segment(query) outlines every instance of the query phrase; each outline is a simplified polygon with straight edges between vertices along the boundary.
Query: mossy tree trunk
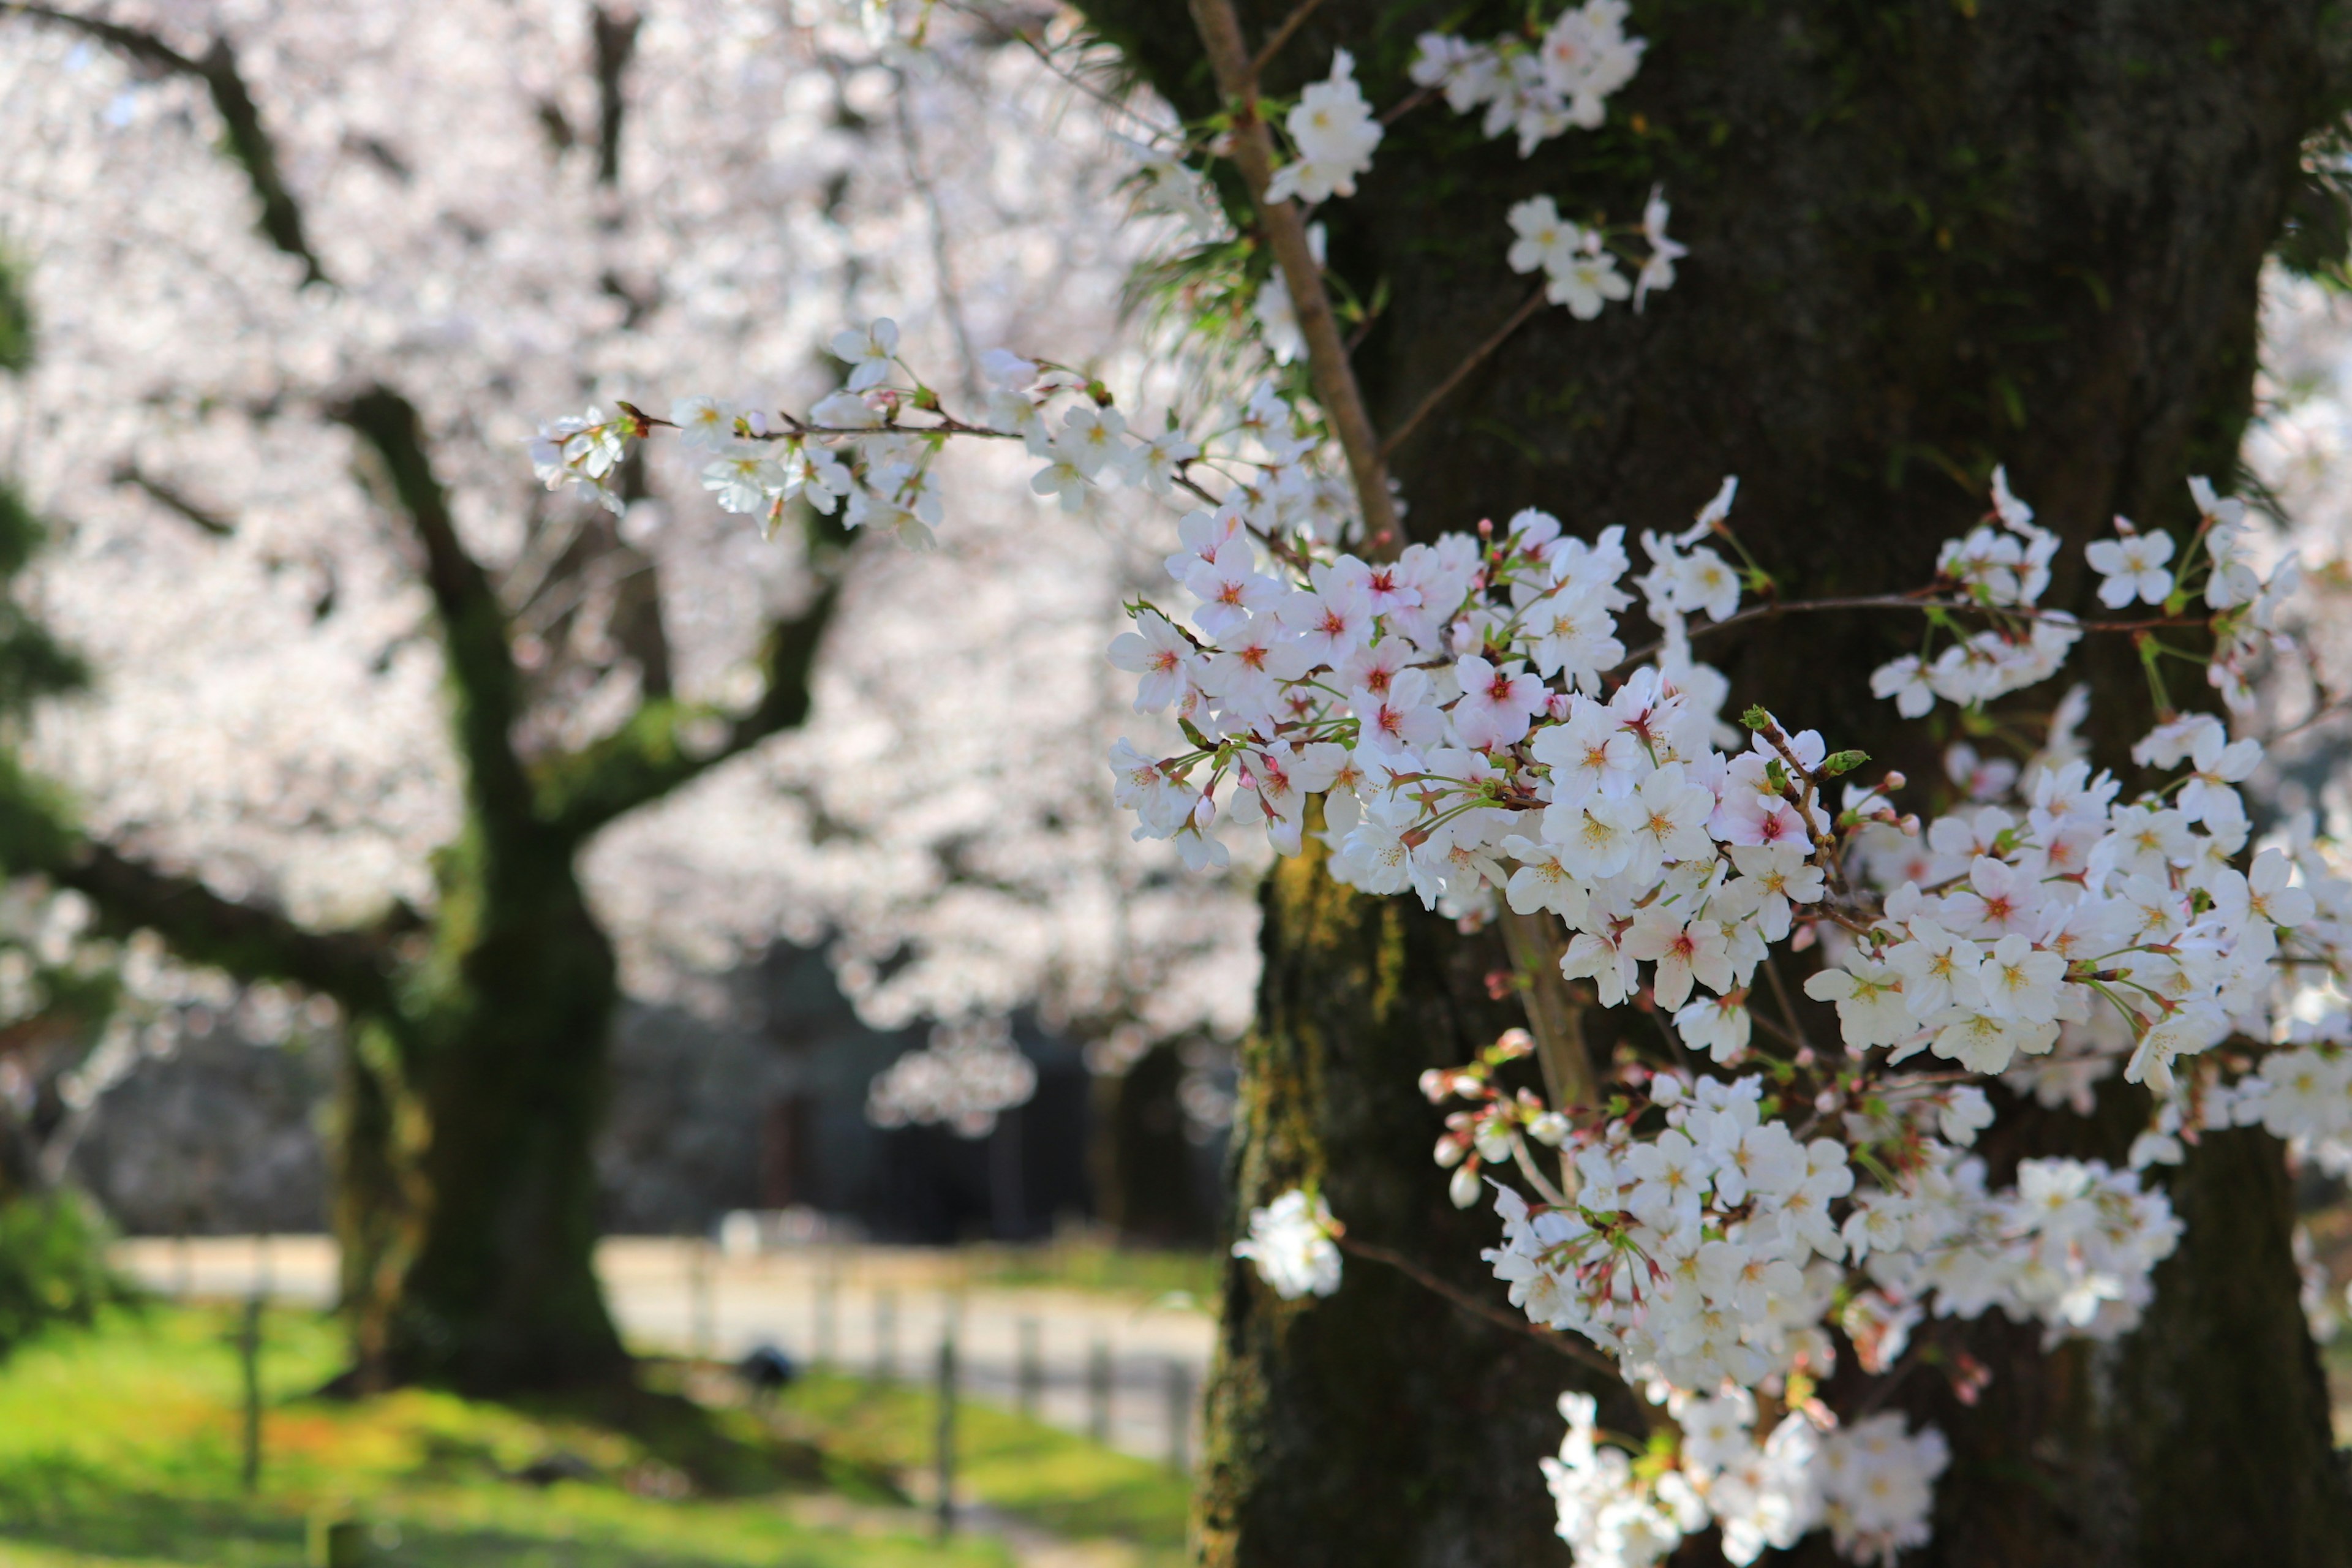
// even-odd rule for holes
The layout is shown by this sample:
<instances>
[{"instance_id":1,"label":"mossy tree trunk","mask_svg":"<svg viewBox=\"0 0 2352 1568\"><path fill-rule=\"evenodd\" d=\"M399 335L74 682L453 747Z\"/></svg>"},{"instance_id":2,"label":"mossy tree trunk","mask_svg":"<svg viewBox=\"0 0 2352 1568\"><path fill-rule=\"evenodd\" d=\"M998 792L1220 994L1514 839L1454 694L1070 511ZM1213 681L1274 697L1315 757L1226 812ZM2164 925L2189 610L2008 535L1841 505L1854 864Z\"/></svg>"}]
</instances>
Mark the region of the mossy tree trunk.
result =
<instances>
[{"instance_id":1,"label":"mossy tree trunk","mask_svg":"<svg viewBox=\"0 0 2352 1568\"><path fill-rule=\"evenodd\" d=\"M2296 203L2327 203L2301 173L2304 142L2342 110L2343 24L2315 0L2231 5L2189 0L1737 4L1725 0L1635 0L1631 29L1651 40L1641 71L1600 132L1570 133L1524 160L1435 104L1395 123L1358 196L1323 207L1332 267L1364 298L1385 282L1392 302L1355 353L1375 418L1392 426L1528 294L1502 262L1508 204L1540 191L1572 216L1633 219L1653 181L1664 182L1690 256L1674 291L1589 324L1544 311L1394 454L1418 537L1541 505L1579 532L1682 525L1727 472L1742 477L1736 526L1793 595L1897 592L1928 580L1937 544L1979 515L1994 464L2074 547L2119 513L2185 531L2189 474L2229 475L2250 405L2259 273ZM2188 1230L2145 1328L2116 1347L2040 1353L2037 1336L1989 1320L1964 1336L1995 1380L1973 1409L1921 1376L1897 1398L1953 1438L1928 1561L1958 1564L2345 1563L2352 1545L2315 1360L2298 1311L2280 1148L2242 1131L2207 1139L2172 1184ZM1200 1523L1213 1564L1470 1564L1559 1561L1536 1459L1559 1436L1548 1405L1580 1372L1359 1258L1328 1302L1278 1304L1237 1266L1230 1272ZM1460 1061L1504 1022L1477 983L1500 949L1394 901L1358 898L1295 861L1268 884L1261 1014L1245 1054L1235 1186L1239 1212L1315 1176L1356 1241L1374 1243L1498 1301L1475 1255L1492 1227L1446 1209L1428 1154L1440 1123L1414 1090L1421 1068ZM1867 671L1916 639L1916 621L1855 616L1769 621L1700 645L1748 700L1907 769L1927 796L1936 752L1867 694ZM1517 26L1522 8L1326 0L1268 70L1268 90L1289 92L1349 47L1376 106L1402 100L1413 37L1429 26L1488 37ZM1214 106L1200 47L1181 6L1087 0L1097 26L1188 114ZM2092 1121L2017 1111L1993 1158L2064 1149L2120 1158L2145 1100L2114 1094ZM2126 651L2091 652L2103 762L2149 720L2147 692ZM2087 607L2078 549L2068 552L2049 603ZM1268 0L1242 6L1253 47L1290 9Z\"/></svg>"}]
</instances>

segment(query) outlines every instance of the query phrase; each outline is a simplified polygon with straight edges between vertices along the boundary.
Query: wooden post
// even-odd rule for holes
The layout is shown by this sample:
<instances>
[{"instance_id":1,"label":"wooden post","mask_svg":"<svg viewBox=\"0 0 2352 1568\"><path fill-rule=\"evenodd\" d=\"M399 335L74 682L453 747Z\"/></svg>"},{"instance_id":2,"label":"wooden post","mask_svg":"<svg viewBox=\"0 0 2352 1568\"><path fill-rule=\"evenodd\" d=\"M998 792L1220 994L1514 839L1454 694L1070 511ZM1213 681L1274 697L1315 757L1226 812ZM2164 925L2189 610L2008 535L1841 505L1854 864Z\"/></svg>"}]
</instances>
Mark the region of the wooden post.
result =
<instances>
[{"instance_id":1,"label":"wooden post","mask_svg":"<svg viewBox=\"0 0 2352 1568\"><path fill-rule=\"evenodd\" d=\"M936 1435L937 1533L943 1542L952 1534L954 1521L955 1423L957 1385L955 1321L951 1314L944 1321L937 1363L937 1421Z\"/></svg>"},{"instance_id":2,"label":"wooden post","mask_svg":"<svg viewBox=\"0 0 2352 1568\"><path fill-rule=\"evenodd\" d=\"M1180 1360L1171 1359L1166 1365L1166 1384L1167 1458L1170 1468L1181 1474L1189 1472L1189 1441L1193 1403L1193 1386L1190 1367Z\"/></svg>"},{"instance_id":3,"label":"wooden post","mask_svg":"<svg viewBox=\"0 0 2352 1568\"><path fill-rule=\"evenodd\" d=\"M242 1489L249 1495L257 1489L261 1463L261 1396L259 1355L263 1298L257 1289L247 1299L236 1343L239 1354L243 1400L242 1448L240 1477Z\"/></svg>"},{"instance_id":4,"label":"wooden post","mask_svg":"<svg viewBox=\"0 0 2352 1568\"><path fill-rule=\"evenodd\" d=\"M1042 1363L1041 1326L1034 1317L1024 1317L1017 1323L1018 1342L1016 1366L1016 1407L1021 1415L1034 1419L1038 1415L1045 1373Z\"/></svg>"},{"instance_id":5,"label":"wooden post","mask_svg":"<svg viewBox=\"0 0 2352 1568\"><path fill-rule=\"evenodd\" d=\"M365 1537L362 1521L342 1508L331 1508L313 1511L307 1523L307 1568L359 1568L363 1559Z\"/></svg>"},{"instance_id":6,"label":"wooden post","mask_svg":"<svg viewBox=\"0 0 2352 1568\"><path fill-rule=\"evenodd\" d=\"M829 1262L819 1276L814 1290L814 1321L812 1338L811 1360L815 1365L829 1366L835 1359L835 1321L837 1303L837 1277Z\"/></svg>"},{"instance_id":7,"label":"wooden post","mask_svg":"<svg viewBox=\"0 0 2352 1568\"><path fill-rule=\"evenodd\" d=\"M894 1291L882 1289L876 1292L873 1303L874 1345L874 1379L878 1383L890 1383L895 1377L896 1296Z\"/></svg>"},{"instance_id":8,"label":"wooden post","mask_svg":"<svg viewBox=\"0 0 2352 1568\"><path fill-rule=\"evenodd\" d=\"M1097 1341L1091 1349L1087 1379L1089 1435L1097 1445L1108 1446L1111 1440L1113 1370L1110 1349L1106 1342Z\"/></svg>"},{"instance_id":9,"label":"wooden post","mask_svg":"<svg viewBox=\"0 0 2352 1568\"><path fill-rule=\"evenodd\" d=\"M712 1245L707 1237L696 1237L688 1241L688 1279L692 1352L696 1358L706 1360L716 1354L716 1308L713 1273Z\"/></svg>"}]
</instances>

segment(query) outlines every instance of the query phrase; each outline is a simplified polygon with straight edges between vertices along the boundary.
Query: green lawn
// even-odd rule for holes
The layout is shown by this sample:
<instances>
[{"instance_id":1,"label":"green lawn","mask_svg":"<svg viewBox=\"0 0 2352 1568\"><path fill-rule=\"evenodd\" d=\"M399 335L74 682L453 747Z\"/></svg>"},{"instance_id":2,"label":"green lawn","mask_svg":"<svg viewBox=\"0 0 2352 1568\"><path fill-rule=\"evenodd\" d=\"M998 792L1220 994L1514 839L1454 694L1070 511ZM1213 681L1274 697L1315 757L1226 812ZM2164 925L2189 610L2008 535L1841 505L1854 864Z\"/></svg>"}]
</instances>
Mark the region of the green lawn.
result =
<instances>
[{"instance_id":1,"label":"green lawn","mask_svg":"<svg viewBox=\"0 0 2352 1568\"><path fill-rule=\"evenodd\" d=\"M1143 1548L1146 1561L1181 1561L1190 1493L1190 1480L1161 1466L1102 1448L1082 1438L992 1406L959 1403L957 1425L958 1491L1063 1536L1118 1539ZM878 1385L866 1379L819 1373L801 1378L779 1403L783 1430L823 1445L837 1466L886 1472L931 1465L935 1452L936 1395L913 1384Z\"/></svg>"},{"instance_id":2,"label":"green lawn","mask_svg":"<svg viewBox=\"0 0 2352 1568\"><path fill-rule=\"evenodd\" d=\"M968 1536L940 1547L896 1492L895 1471L929 1461L936 1409L928 1395L832 1375L807 1379L763 1422L742 1409L694 1410L675 1400L637 1409L627 1436L590 1410L509 1408L413 1390L359 1404L307 1397L339 1364L333 1327L311 1313L272 1311L264 1323L264 1476L254 1496L241 1492L237 1366L225 1310L156 1308L110 1313L94 1331L57 1333L0 1366L0 1568L257 1568L301 1563L308 1520L345 1510L365 1521L371 1563L433 1568L997 1568L1011 1560L997 1542ZM1181 1539L1185 1486L1165 1471L993 1410L965 1405L958 1413L970 1463L963 1491L1059 1532L1132 1542L1129 1562L1172 1561ZM538 1485L519 1476L536 1466L567 1477Z\"/></svg>"}]
</instances>

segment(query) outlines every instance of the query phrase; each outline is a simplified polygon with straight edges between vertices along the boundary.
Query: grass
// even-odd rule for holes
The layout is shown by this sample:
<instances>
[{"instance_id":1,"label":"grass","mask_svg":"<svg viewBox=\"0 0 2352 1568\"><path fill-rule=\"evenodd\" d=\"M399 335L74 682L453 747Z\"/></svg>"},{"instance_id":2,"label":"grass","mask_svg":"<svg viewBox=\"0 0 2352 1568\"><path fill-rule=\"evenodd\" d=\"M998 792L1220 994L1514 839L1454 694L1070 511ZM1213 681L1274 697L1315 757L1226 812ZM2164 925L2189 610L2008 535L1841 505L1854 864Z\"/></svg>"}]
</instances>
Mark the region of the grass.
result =
<instances>
[{"instance_id":1,"label":"grass","mask_svg":"<svg viewBox=\"0 0 2352 1568\"><path fill-rule=\"evenodd\" d=\"M638 1409L629 1436L593 1409L512 1409L414 1389L357 1404L309 1397L340 1363L334 1326L312 1313L273 1310L264 1321L264 1470L257 1492L241 1491L239 1384L227 1310L159 1308L109 1312L93 1330L53 1333L0 1367L0 1568L288 1568L303 1561L308 1521L348 1511L365 1522L371 1564L499 1568L1002 1568L1012 1560L1001 1542L968 1535L941 1547L899 1503L892 1474L928 1463L937 1411L929 1394L826 1373L803 1379L765 1422L742 1408L693 1411L676 1399ZM1058 1533L1124 1539L1146 1563L1172 1562L1181 1544L1186 1485L1164 1470L992 1409L966 1405L958 1412L967 1467L959 1490Z\"/></svg>"},{"instance_id":2,"label":"grass","mask_svg":"<svg viewBox=\"0 0 2352 1568\"><path fill-rule=\"evenodd\" d=\"M1181 1561L1191 1481L1165 1467L1107 1449L1068 1433L995 1407L959 1402L957 1416L957 1493L1060 1536L1117 1539L1137 1546L1148 1563ZM911 1471L933 1463L938 1402L932 1391L819 1371L801 1377L782 1397L777 1409L785 1431L822 1443L839 1463L884 1471Z\"/></svg>"}]
</instances>

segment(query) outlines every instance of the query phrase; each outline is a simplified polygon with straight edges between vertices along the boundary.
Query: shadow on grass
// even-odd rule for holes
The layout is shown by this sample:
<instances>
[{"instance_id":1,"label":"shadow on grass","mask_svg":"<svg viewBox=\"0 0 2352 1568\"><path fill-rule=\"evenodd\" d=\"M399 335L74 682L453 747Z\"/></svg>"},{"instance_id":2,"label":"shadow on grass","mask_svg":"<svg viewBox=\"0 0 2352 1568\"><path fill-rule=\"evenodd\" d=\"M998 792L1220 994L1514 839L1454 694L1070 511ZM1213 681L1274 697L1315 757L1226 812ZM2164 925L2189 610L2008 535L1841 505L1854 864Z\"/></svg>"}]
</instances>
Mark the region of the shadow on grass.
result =
<instances>
[{"instance_id":1,"label":"shadow on grass","mask_svg":"<svg viewBox=\"0 0 2352 1568\"><path fill-rule=\"evenodd\" d=\"M302 1521L262 1516L235 1505L172 1497L118 1486L96 1468L74 1459L37 1455L0 1468L0 1542L15 1541L94 1557L181 1559L209 1563L300 1560L305 1538Z\"/></svg>"},{"instance_id":2,"label":"shadow on grass","mask_svg":"<svg viewBox=\"0 0 2352 1568\"><path fill-rule=\"evenodd\" d=\"M0 1468L0 1561L6 1561L9 1542L87 1560L203 1564L207 1568L275 1568L305 1561L305 1520L228 1501L189 1498L121 1487L94 1467L68 1460L32 1459ZM740 1568L740 1553L708 1554L673 1542L652 1543L571 1532L557 1538L486 1526L443 1527L405 1510L389 1522L398 1543L372 1559L429 1564L434 1568ZM809 1547L804 1552L787 1545L774 1561L782 1568L838 1568L839 1548Z\"/></svg>"},{"instance_id":3,"label":"shadow on grass","mask_svg":"<svg viewBox=\"0 0 2352 1568\"><path fill-rule=\"evenodd\" d=\"M1192 1481L1162 1466L1101 1447L1067 1432L986 1404L958 1402L959 1491L995 1510L1071 1539L1107 1538L1159 1550L1179 1550L1185 1542ZM772 1416L782 1429L821 1442L828 1453L887 1474L927 1466L932 1458L937 1402L927 1391L825 1372L809 1374L785 1392Z\"/></svg>"},{"instance_id":4,"label":"shadow on grass","mask_svg":"<svg viewBox=\"0 0 2352 1568\"><path fill-rule=\"evenodd\" d=\"M829 1489L859 1502L902 1506L908 1500L889 1468L835 1452L820 1441L783 1433L748 1409L707 1405L682 1393L686 1369L677 1363L650 1358L636 1363L636 1384L509 1402L511 1407L540 1421L574 1421L625 1434L655 1459L677 1470L703 1495L724 1498L753 1497L782 1490Z\"/></svg>"}]
</instances>

